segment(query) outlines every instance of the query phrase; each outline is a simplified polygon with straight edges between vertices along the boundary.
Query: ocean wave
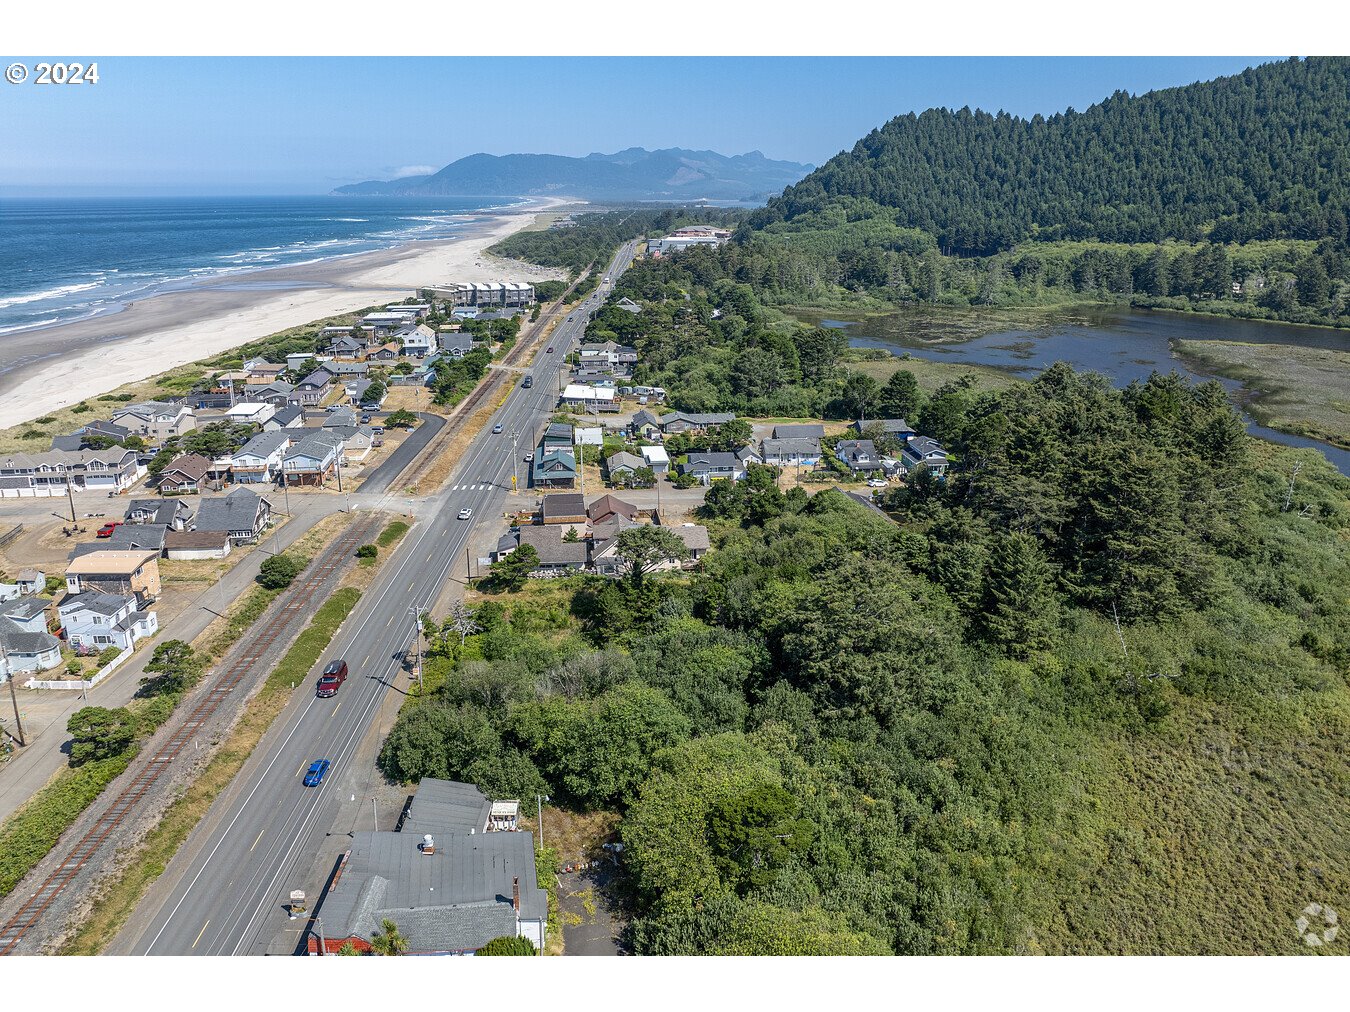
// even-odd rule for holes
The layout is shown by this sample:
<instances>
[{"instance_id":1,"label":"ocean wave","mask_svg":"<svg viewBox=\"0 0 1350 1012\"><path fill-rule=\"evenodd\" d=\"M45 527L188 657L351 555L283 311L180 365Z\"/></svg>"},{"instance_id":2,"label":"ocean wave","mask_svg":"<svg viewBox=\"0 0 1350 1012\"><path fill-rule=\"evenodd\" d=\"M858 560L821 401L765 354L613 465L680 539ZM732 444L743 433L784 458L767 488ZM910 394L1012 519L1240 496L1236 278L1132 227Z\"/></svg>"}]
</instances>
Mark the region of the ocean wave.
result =
<instances>
[{"instance_id":1,"label":"ocean wave","mask_svg":"<svg viewBox=\"0 0 1350 1012\"><path fill-rule=\"evenodd\" d=\"M61 321L59 317L53 317L45 320L27 322L22 324L13 326L0 328L0 335L47 326Z\"/></svg>"},{"instance_id":2,"label":"ocean wave","mask_svg":"<svg viewBox=\"0 0 1350 1012\"><path fill-rule=\"evenodd\" d=\"M318 220L324 221L335 222L365 223L370 220L363 218L341 217L339 218L323 218Z\"/></svg>"},{"instance_id":3,"label":"ocean wave","mask_svg":"<svg viewBox=\"0 0 1350 1012\"><path fill-rule=\"evenodd\" d=\"M40 301L59 298L63 296L93 289L99 287L100 282L92 282L73 285L68 285L23 295L0 299L0 309Z\"/></svg>"}]
</instances>

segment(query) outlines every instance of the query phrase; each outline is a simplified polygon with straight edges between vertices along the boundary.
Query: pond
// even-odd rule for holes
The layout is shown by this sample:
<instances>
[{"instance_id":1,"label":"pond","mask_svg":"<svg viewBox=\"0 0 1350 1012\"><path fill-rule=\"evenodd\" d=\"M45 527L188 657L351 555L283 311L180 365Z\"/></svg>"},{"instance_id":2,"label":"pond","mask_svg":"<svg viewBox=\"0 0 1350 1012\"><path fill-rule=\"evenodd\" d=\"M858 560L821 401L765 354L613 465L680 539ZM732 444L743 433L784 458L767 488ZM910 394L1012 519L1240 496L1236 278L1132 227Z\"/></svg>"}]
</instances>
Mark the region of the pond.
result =
<instances>
[{"instance_id":1,"label":"pond","mask_svg":"<svg viewBox=\"0 0 1350 1012\"><path fill-rule=\"evenodd\" d=\"M1058 360L1079 369L1099 371L1119 386L1147 378L1153 372L1175 371L1196 381L1218 378L1240 409L1241 383L1211 375L1190 366L1173 351L1172 342L1179 340L1282 344L1350 352L1350 331L1121 308L1078 307L1039 314L1034 325L1020 327L992 322L1005 317L918 308L852 321L805 313L797 314L807 324L846 329L852 347L882 348L936 361L962 362L1000 368L1030 379ZM1350 476L1350 451L1313 439L1285 433L1258 424L1244 411L1243 416L1250 434L1285 445L1317 449L1342 473Z\"/></svg>"}]
</instances>

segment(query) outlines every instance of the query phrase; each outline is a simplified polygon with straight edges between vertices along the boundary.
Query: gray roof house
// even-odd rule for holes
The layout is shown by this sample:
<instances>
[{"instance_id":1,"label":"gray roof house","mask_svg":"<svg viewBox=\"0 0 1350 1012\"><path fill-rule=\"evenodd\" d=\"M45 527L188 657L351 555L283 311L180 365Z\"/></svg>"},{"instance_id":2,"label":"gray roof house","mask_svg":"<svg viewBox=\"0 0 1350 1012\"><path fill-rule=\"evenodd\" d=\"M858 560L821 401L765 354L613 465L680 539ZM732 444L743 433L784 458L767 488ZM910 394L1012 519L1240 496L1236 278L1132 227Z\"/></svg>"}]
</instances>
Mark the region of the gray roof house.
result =
<instances>
[{"instance_id":1,"label":"gray roof house","mask_svg":"<svg viewBox=\"0 0 1350 1012\"><path fill-rule=\"evenodd\" d=\"M742 480L746 474L746 463L736 454L725 452L696 452L689 454L686 462L679 465L677 470L681 475L692 474L706 485L715 480Z\"/></svg>"},{"instance_id":2,"label":"gray roof house","mask_svg":"<svg viewBox=\"0 0 1350 1012\"><path fill-rule=\"evenodd\" d=\"M316 932L308 940L309 952L337 952L345 943L364 952L384 919L395 920L407 943L407 954L464 954L474 952L492 939L505 936L527 937L541 951L546 941L548 898L536 876L533 835L528 832L492 831L498 807L518 808L518 801L491 803L473 786L423 778L397 832L357 832L330 879L315 914L323 919L323 941Z\"/></svg>"},{"instance_id":3,"label":"gray roof house","mask_svg":"<svg viewBox=\"0 0 1350 1012\"><path fill-rule=\"evenodd\" d=\"M303 438L301 430L289 428L265 431L253 437L232 456L231 471L235 483L273 482L281 470L285 452L293 442Z\"/></svg>"},{"instance_id":4,"label":"gray roof house","mask_svg":"<svg viewBox=\"0 0 1350 1012\"><path fill-rule=\"evenodd\" d=\"M835 448L835 453L839 460L853 471L870 472L882 469L883 465L881 457L872 440L846 440L838 443Z\"/></svg>"},{"instance_id":5,"label":"gray roof house","mask_svg":"<svg viewBox=\"0 0 1350 1012\"><path fill-rule=\"evenodd\" d=\"M255 541L269 522L272 510L271 501L242 486L237 487L225 496L206 499L200 503L195 529L202 531L227 532L235 545Z\"/></svg>"},{"instance_id":6,"label":"gray roof house","mask_svg":"<svg viewBox=\"0 0 1350 1012\"><path fill-rule=\"evenodd\" d=\"M0 617L11 622L25 632L46 632L47 627L46 613L51 601L43 598L24 596L0 603Z\"/></svg>"},{"instance_id":7,"label":"gray roof house","mask_svg":"<svg viewBox=\"0 0 1350 1012\"><path fill-rule=\"evenodd\" d=\"M296 404L289 404L284 407L280 407L273 416L263 423L262 428L264 432L272 432L282 429L303 427L305 419L305 412L303 406Z\"/></svg>"},{"instance_id":8,"label":"gray roof house","mask_svg":"<svg viewBox=\"0 0 1350 1012\"><path fill-rule=\"evenodd\" d=\"M697 430L702 430L734 420L736 416L734 412L716 413L690 413L675 411L662 416L660 420L664 432L669 433Z\"/></svg>"},{"instance_id":9,"label":"gray roof house","mask_svg":"<svg viewBox=\"0 0 1350 1012\"><path fill-rule=\"evenodd\" d=\"M772 433L773 439L813 438L819 441L825 434L823 424L807 423L800 424L784 424L775 426Z\"/></svg>"},{"instance_id":10,"label":"gray roof house","mask_svg":"<svg viewBox=\"0 0 1350 1012\"><path fill-rule=\"evenodd\" d=\"M137 549L163 554L168 527L151 524L124 524L113 530L112 534L107 538L79 544L73 548L68 557L71 561L94 552L105 551L123 551Z\"/></svg>"},{"instance_id":11,"label":"gray roof house","mask_svg":"<svg viewBox=\"0 0 1350 1012\"><path fill-rule=\"evenodd\" d=\"M930 437L922 436L913 436L901 447L901 462L909 469L922 465L937 476L944 476L949 463L949 455L939 443Z\"/></svg>"},{"instance_id":12,"label":"gray roof house","mask_svg":"<svg viewBox=\"0 0 1350 1012\"><path fill-rule=\"evenodd\" d=\"M317 404L322 401L327 394L335 377L335 373L329 370L326 365L315 370L299 382L296 386L293 394L300 405Z\"/></svg>"},{"instance_id":13,"label":"gray roof house","mask_svg":"<svg viewBox=\"0 0 1350 1012\"><path fill-rule=\"evenodd\" d=\"M764 439L762 446L764 463L774 465L791 465L814 464L821 458L821 446L819 438L796 437Z\"/></svg>"},{"instance_id":14,"label":"gray roof house","mask_svg":"<svg viewBox=\"0 0 1350 1012\"><path fill-rule=\"evenodd\" d=\"M858 420L852 423L852 429L860 435L864 430L873 426L880 425L886 434L894 436L903 441L915 432L905 419L872 419L870 420Z\"/></svg>"},{"instance_id":15,"label":"gray roof house","mask_svg":"<svg viewBox=\"0 0 1350 1012\"><path fill-rule=\"evenodd\" d=\"M0 618L0 667L0 682L21 674L32 673L57 667L61 661L60 640L45 631L29 632L8 618Z\"/></svg>"},{"instance_id":16,"label":"gray roof house","mask_svg":"<svg viewBox=\"0 0 1350 1012\"><path fill-rule=\"evenodd\" d=\"M624 474L630 474L637 470L648 466L642 457L624 451L620 451L607 458L606 465L609 476L612 479Z\"/></svg>"},{"instance_id":17,"label":"gray roof house","mask_svg":"<svg viewBox=\"0 0 1350 1012\"><path fill-rule=\"evenodd\" d=\"M187 529L194 512L185 500L173 498L131 499L124 513L124 523L134 525L157 525L180 532Z\"/></svg>"},{"instance_id":18,"label":"gray roof house","mask_svg":"<svg viewBox=\"0 0 1350 1012\"><path fill-rule=\"evenodd\" d=\"M533 526L522 527L517 535L518 545L531 545L539 556L539 571L584 570L588 561L588 543L585 539L585 514L579 522L569 525ZM564 541L569 526L578 530L578 541Z\"/></svg>"},{"instance_id":19,"label":"gray roof house","mask_svg":"<svg viewBox=\"0 0 1350 1012\"><path fill-rule=\"evenodd\" d=\"M473 348L473 336L465 331L441 331L438 336L439 346L441 351L456 358L461 358Z\"/></svg>"}]
</instances>

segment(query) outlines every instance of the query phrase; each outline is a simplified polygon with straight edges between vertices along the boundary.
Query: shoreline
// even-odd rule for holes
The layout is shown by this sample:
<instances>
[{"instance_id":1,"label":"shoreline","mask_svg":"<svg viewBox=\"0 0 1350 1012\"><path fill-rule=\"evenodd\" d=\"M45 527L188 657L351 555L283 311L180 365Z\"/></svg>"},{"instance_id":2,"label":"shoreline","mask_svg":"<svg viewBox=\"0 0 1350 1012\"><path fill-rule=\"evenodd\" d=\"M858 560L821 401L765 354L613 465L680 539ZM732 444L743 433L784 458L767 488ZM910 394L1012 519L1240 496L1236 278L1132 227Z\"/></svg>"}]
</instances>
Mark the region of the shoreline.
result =
<instances>
[{"instance_id":1,"label":"shoreline","mask_svg":"<svg viewBox=\"0 0 1350 1012\"><path fill-rule=\"evenodd\" d=\"M17 334L0 343L0 430L13 427L173 368L216 355L258 339L328 317L407 297L421 287L461 281L542 280L556 277L557 271L495 257L485 251L504 237L529 227L538 215L575 200L542 197L526 206L475 216L462 237L406 242L400 246L300 265L268 268L206 280L188 289L170 291L128 303L118 311Z\"/></svg>"}]
</instances>

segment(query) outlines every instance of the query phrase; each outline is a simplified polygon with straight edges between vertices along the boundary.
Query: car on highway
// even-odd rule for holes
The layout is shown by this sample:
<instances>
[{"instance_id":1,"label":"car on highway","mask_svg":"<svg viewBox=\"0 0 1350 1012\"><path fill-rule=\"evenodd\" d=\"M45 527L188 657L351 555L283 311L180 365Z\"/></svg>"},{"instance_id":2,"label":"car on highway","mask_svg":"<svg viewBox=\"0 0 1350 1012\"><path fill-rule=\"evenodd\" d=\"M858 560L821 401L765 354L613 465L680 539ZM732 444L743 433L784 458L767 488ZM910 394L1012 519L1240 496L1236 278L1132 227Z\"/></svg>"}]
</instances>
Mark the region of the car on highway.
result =
<instances>
[{"instance_id":1,"label":"car on highway","mask_svg":"<svg viewBox=\"0 0 1350 1012\"><path fill-rule=\"evenodd\" d=\"M553 346L550 346L546 348L546 353L551 354L555 351Z\"/></svg>"},{"instance_id":2,"label":"car on highway","mask_svg":"<svg viewBox=\"0 0 1350 1012\"><path fill-rule=\"evenodd\" d=\"M499 434L503 432L503 426L500 422L493 426L492 433L495 434Z\"/></svg>"},{"instance_id":3,"label":"car on highway","mask_svg":"<svg viewBox=\"0 0 1350 1012\"><path fill-rule=\"evenodd\" d=\"M320 698L327 698L335 695L347 676L348 670L347 664L342 659L329 662L325 667L317 683L316 694Z\"/></svg>"},{"instance_id":4,"label":"car on highway","mask_svg":"<svg viewBox=\"0 0 1350 1012\"><path fill-rule=\"evenodd\" d=\"M320 785L331 766L331 761L327 759L316 760L311 764L306 773L303 782L305 787L315 787Z\"/></svg>"},{"instance_id":5,"label":"car on highway","mask_svg":"<svg viewBox=\"0 0 1350 1012\"><path fill-rule=\"evenodd\" d=\"M457 519L462 521L470 519L473 514L473 510L469 508L465 508L460 510L457 515Z\"/></svg>"},{"instance_id":6,"label":"car on highway","mask_svg":"<svg viewBox=\"0 0 1350 1012\"><path fill-rule=\"evenodd\" d=\"M534 452L530 452L525 454L523 460L527 463L533 462L534 458Z\"/></svg>"},{"instance_id":7,"label":"car on highway","mask_svg":"<svg viewBox=\"0 0 1350 1012\"><path fill-rule=\"evenodd\" d=\"M888 487L888 482L884 479L874 478L867 481L867 486L875 488L881 488Z\"/></svg>"},{"instance_id":8,"label":"car on highway","mask_svg":"<svg viewBox=\"0 0 1350 1012\"><path fill-rule=\"evenodd\" d=\"M532 375L526 375L522 382L522 388L531 388L533 385L533 379Z\"/></svg>"}]
</instances>

